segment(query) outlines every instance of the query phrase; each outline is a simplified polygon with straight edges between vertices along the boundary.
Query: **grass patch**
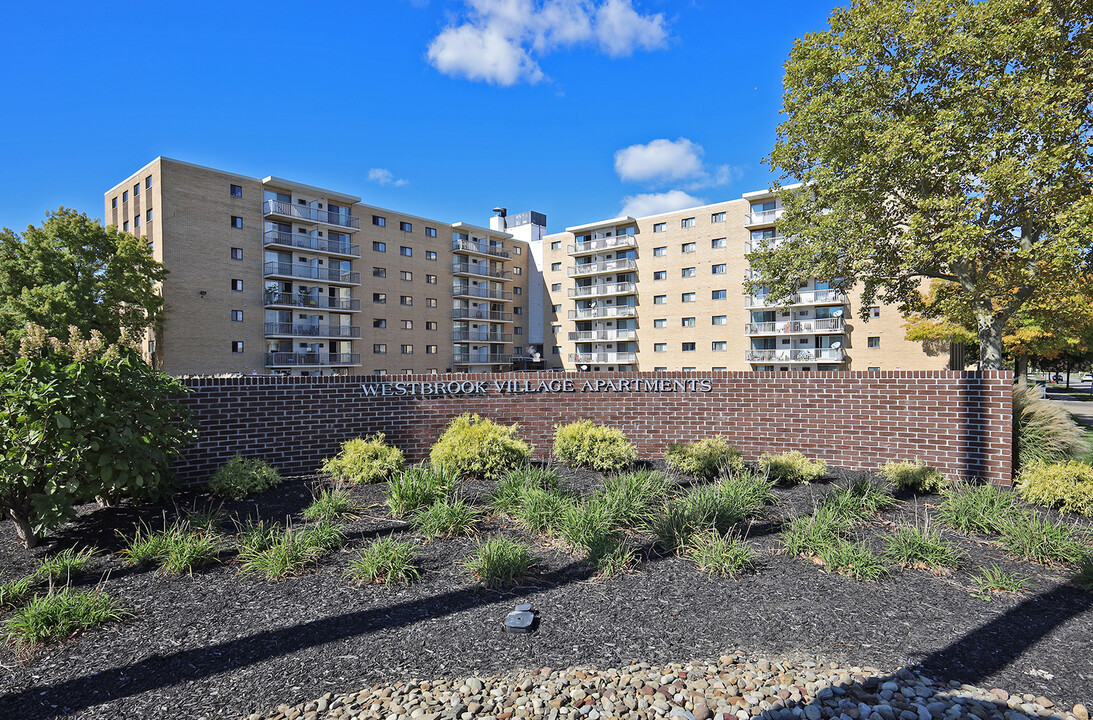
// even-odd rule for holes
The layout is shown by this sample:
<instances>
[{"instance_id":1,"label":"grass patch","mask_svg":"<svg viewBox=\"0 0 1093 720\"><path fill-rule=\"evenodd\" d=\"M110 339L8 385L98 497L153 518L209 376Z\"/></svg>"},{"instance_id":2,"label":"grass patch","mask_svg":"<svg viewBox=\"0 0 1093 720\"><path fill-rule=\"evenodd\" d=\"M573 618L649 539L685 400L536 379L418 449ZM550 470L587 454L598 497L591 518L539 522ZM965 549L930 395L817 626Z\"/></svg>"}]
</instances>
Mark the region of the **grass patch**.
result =
<instances>
[{"instance_id":1,"label":"grass patch","mask_svg":"<svg viewBox=\"0 0 1093 720\"><path fill-rule=\"evenodd\" d=\"M480 583L488 587L498 587L510 584L526 576L535 563L529 547L523 543L499 536L490 538L478 544L472 554L463 562Z\"/></svg>"},{"instance_id":2,"label":"grass patch","mask_svg":"<svg viewBox=\"0 0 1093 720\"><path fill-rule=\"evenodd\" d=\"M860 478L853 481L846 487L836 487L824 498L822 505L828 508L837 516L851 522L863 521L875 516L879 511L893 507L898 503L895 498L867 479Z\"/></svg>"},{"instance_id":3,"label":"grass patch","mask_svg":"<svg viewBox=\"0 0 1093 720\"><path fill-rule=\"evenodd\" d=\"M411 525L430 540L443 536L449 537L467 534L473 529L481 513L462 499L453 499L443 498L430 505L420 509L412 516Z\"/></svg>"},{"instance_id":4,"label":"grass patch","mask_svg":"<svg viewBox=\"0 0 1093 720\"><path fill-rule=\"evenodd\" d=\"M888 574L888 570L882 561L869 546L861 542L852 542L840 537L833 542L820 549L818 556L828 570L860 580L875 580Z\"/></svg>"},{"instance_id":5,"label":"grass patch","mask_svg":"<svg viewBox=\"0 0 1093 720\"><path fill-rule=\"evenodd\" d=\"M194 510L186 513L184 517L186 523L194 530L203 531L209 533L216 533L220 531L223 523L223 516L220 511L219 507L215 509L210 507L202 510Z\"/></svg>"},{"instance_id":6,"label":"grass patch","mask_svg":"<svg viewBox=\"0 0 1093 720\"><path fill-rule=\"evenodd\" d=\"M301 573L306 567L325 555L343 546L346 539L343 529L339 526L324 521L314 525L297 528L282 529L274 527L254 531L251 544L240 544L239 557L241 561L240 572L244 574L260 574L269 579L278 579Z\"/></svg>"},{"instance_id":7,"label":"grass patch","mask_svg":"<svg viewBox=\"0 0 1093 720\"><path fill-rule=\"evenodd\" d=\"M575 549L588 550L603 541L614 529L611 512L607 503L596 497L590 497L581 502L568 502L562 507L562 511L553 528L553 532Z\"/></svg>"},{"instance_id":8,"label":"grass patch","mask_svg":"<svg viewBox=\"0 0 1093 720\"><path fill-rule=\"evenodd\" d=\"M1078 563L1089 550L1079 540L1079 535L1074 527L1030 512L1011 517L1001 529L999 543L1009 552L1020 559L1033 561L1045 565Z\"/></svg>"},{"instance_id":9,"label":"grass patch","mask_svg":"<svg viewBox=\"0 0 1093 720\"><path fill-rule=\"evenodd\" d=\"M724 536L714 530L706 530L692 536L686 547L686 555L695 562L702 571L711 576L723 576L735 577L755 566L755 551L740 538L731 534Z\"/></svg>"},{"instance_id":10,"label":"grass patch","mask_svg":"<svg viewBox=\"0 0 1093 720\"><path fill-rule=\"evenodd\" d=\"M996 565L981 568L979 574L970 577L977 584L979 591L978 597L987 600L991 599L989 593L1010 592L1021 592L1029 581L1029 578L1006 572Z\"/></svg>"},{"instance_id":11,"label":"grass patch","mask_svg":"<svg viewBox=\"0 0 1093 720\"><path fill-rule=\"evenodd\" d=\"M14 611L4 624L7 641L18 648L36 645L40 643L63 640L81 631L93 628L132 616L109 595L101 591L77 592L66 588L44 595L36 596L24 606Z\"/></svg>"},{"instance_id":12,"label":"grass patch","mask_svg":"<svg viewBox=\"0 0 1093 720\"><path fill-rule=\"evenodd\" d=\"M35 576L31 575L0 584L0 610L5 609L14 608L24 600L31 592L36 584L36 580Z\"/></svg>"},{"instance_id":13,"label":"grass patch","mask_svg":"<svg viewBox=\"0 0 1093 720\"><path fill-rule=\"evenodd\" d=\"M549 491L560 491L560 480L556 471L551 468L542 468L528 464L519 466L511 470L496 484L489 503L497 513L516 514L524 503L528 493L534 490Z\"/></svg>"},{"instance_id":14,"label":"grass patch","mask_svg":"<svg viewBox=\"0 0 1093 720\"><path fill-rule=\"evenodd\" d=\"M889 559L901 566L932 570L951 570L959 566L962 556L956 547L946 540L937 532L927 526L919 527L902 526L892 535L882 538L888 547L886 553Z\"/></svg>"},{"instance_id":15,"label":"grass patch","mask_svg":"<svg viewBox=\"0 0 1093 720\"><path fill-rule=\"evenodd\" d=\"M313 495L313 501L303 510L302 514L305 519L313 522L320 521L326 521L331 522L342 519L351 519L356 517L357 507L347 491L338 489L326 488L317 495Z\"/></svg>"},{"instance_id":16,"label":"grass patch","mask_svg":"<svg viewBox=\"0 0 1093 720\"><path fill-rule=\"evenodd\" d=\"M249 522L243 526L236 538L237 551L239 555L259 553L271 547L280 536L280 526L268 524L261 520L257 522Z\"/></svg>"},{"instance_id":17,"label":"grass patch","mask_svg":"<svg viewBox=\"0 0 1093 720\"><path fill-rule=\"evenodd\" d=\"M387 537L374 541L360 551L350 562L346 575L352 579L364 583L379 583L389 586L396 584L408 584L418 581L421 575L418 565L418 552L413 543Z\"/></svg>"},{"instance_id":18,"label":"grass patch","mask_svg":"<svg viewBox=\"0 0 1093 720\"><path fill-rule=\"evenodd\" d=\"M965 534L975 533L990 534L999 534L1013 516L1020 514L1016 498L1012 493L990 485L966 483L953 484L945 491L945 499L937 506L936 515L941 521L951 528Z\"/></svg>"},{"instance_id":19,"label":"grass patch","mask_svg":"<svg viewBox=\"0 0 1093 720\"><path fill-rule=\"evenodd\" d=\"M34 577L53 582L65 581L72 576L87 570L91 567L94 561L94 556L99 552L94 548L88 548L78 551L73 548L67 548L50 557L39 560Z\"/></svg>"},{"instance_id":20,"label":"grass patch","mask_svg":"<svg viewBox=\"0 0 1093 720\"><path fill-rule=\"evenodd\" d=\"M411 468L391 478L388 483L386 504L396 516L404 516L420 508L430 505L444 497L460 483L461 478L458 472L445 466L423 464Z\"/></svg>"}]
</instances>

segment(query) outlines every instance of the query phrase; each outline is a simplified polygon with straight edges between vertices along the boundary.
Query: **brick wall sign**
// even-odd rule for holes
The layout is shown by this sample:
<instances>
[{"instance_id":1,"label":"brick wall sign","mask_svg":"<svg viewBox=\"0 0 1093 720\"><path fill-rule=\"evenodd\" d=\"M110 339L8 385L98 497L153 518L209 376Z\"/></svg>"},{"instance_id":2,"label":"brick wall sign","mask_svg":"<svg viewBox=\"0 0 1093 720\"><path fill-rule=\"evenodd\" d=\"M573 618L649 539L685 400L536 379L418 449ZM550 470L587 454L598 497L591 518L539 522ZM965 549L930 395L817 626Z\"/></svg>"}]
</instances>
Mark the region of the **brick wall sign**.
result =
<instances>
[{"instance_id":1,"label":"brick wall sign","mask_svg":"<svg viewBox=\"0 0 1093 720\"><path fill-rule=\"evenodd\" d=\"M521 436L534 445L536 458L548 459L555 425L586 419L622 429L644 458L660 458L668 443L723 435L752 462L763 453L798 450L843 469L877 469L889 460L922 460L954 478L977 477L1001 484L1012 483L1012 372L895 371L891 372L761 373L747 372L669 373L524 373L394 376L189 378L183 381L194 391L183 399L197 417L201 437L175 469L184 481L201 482L236 453L268 460L286 473L313 473L324 458L334 455L344 440L381 432L412 461L422 460L452 418L472 411L505 424L519 423Z\"/></svg>"}]
</instances>

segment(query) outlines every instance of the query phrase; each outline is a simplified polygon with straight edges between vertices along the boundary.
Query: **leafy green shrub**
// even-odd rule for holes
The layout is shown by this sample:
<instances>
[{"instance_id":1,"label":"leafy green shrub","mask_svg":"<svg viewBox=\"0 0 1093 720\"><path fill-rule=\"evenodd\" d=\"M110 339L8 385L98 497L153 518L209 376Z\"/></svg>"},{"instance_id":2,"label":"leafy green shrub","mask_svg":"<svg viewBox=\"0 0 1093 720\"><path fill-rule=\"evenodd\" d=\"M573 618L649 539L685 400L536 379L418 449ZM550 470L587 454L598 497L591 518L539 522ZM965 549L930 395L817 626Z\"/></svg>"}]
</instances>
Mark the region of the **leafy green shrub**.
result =
<instances>
[{"instance_id":1,"label":"leafy green shrub","mask_svg":"<svg viewBox=\"0 0 1093 720\"><path fill-rule=\"evenodd\" d=\"M30 594L35 584L36 577L32 575L9 581L0 585L0 610L14 607Z\"/></svg>"},{"instance_id":2,"label":"leafy green shrub","mask_svg":"<svg viewBox=\"0 0 1093 720\"><path fill-rule=\"evenodd\" d=\"M359 484L367 484L380 482L390 477L402 469L405 461L401 450L385 443L385 435L381 432L367 438L356 438L345 441L337 455L323 461L320 471Z\"/></svg>"},{"instance_id":3,"label":"leafy green shrub","mask_svg":"<svg viewBox=\"0 0 1093 720\"><path fill-rule=\"evenodd\" d=\"M408 469L395 476L388 482L386 503L395 515L402 516L433 503L444 497L457 486L461 479L460 473L453 467L430 464L422 464Z\"/></svg>"},{"instance_id":4,"label":"leafy green shrub","mask_svg":"<svg viewBox=\"0 0 1093 720\"><path fill-rule=\"evenodd\" d=\"M536 487L532 487L527 490L522 502L513 512L516 518L529 530L533 532L552 532L556 529L563 512L571 503L570 499L556 490L546 490Z\"/></svg>"},{"instance_id":5,"label":"leafy green shrub","mask_svg":"<svg viewBox=\"0 0 1093 720\"><path fill-rule=\"evenodd\" d=\"M544 468L528 464L524 464L511 469L495 486L490 502L495 511L502 513L512 513L522 506L528 492L533 490L560 491L560 479L557 472L552 468Z\"/></svg>"},{"instance_id":6,"label":"leafy green shrub","mask_svg":"<svg viewBox=\"0 0 1093 720\"><path fill-rule=\"evenodd\" d=\"M877 485L864 478L860 478L853 481L846 487L837 487L827 494L822 503L824 507L830 508L836 515L843 518L849 522L855 522L867 519L875 515L881 510L892 507L897 504L895 498L885 492Z\"/></svg>"},{"instance_id":7,"label":"leafy green shrub","mask_svg":"<svg viewBox=\"0 0 1093 720\"><path fill-rule=\"evenodd\" d=\"M53 582L66 581L72 576L89 569L93 562L93 558L99 552L94 548L86 548L78 552L73 548L67 548L52 556L38 560L38 569L35 573L35 577Z\"/></svg>"},{"instance_id":8,"label":"leafy green shrub","mask_svg":"<svg viewBox=\"0 0 1093 720\"><path fill-rule=\"evenodd\" d=\"M933 570L948 569L955 569L960 563L962 555L958 549L939 534L927 526L919 527L901 526L893 535L882 538L887 546L887 555L894 562L902 566Z\"/></svg>"},{"instance_id":9,"label":"leafy green shrub","mask_svg":"<svg viewBox=\"0 0 1093 720\"><path fill-rule=\"evenodd\" d=\"M449 468L461 478L470 477L493 479L501 477L506 471L527 461L534 448L516 435L519 426L502 426L488 418L483 418L476 414L463 414L453 419L451 423L431 449L430 462L435 465L442 465Z\"/></svg>"},{"instance_id":10,"label":"leafy green shrub","mask_svg":"<svg viewBox=\"0 0 1093 720\"><path fill-rule=\"evenodd\" d=\"M725 474L733 475L744 471L745 467L742 454L737 448L730 446L724 437L716 436L689 443L670 443L664 455L665 463L675 471L698 478L709 479Z\"/></svg>"},{"instance_id":11,"label":"leafy green shrub","mask_svg":"<svg viewBox=\"0 0 1093 720\"><path fill-rule=\"evenodd\" d=\"M831 507L819 506L811 515L799 516L790 521L782 532L782 542L788 554L807 557L820 556L822 552L837 544L850 529L851 525L847 519L837 514Z\"/></svg>"},{"instance_id":12,"label":"leafy green shrub","mask_svg":"<svg viewBox=\"0 0 1093 720\"><path fill-rule=\"evenodd\" d=\"M1032 561L1047 565L1077 563L1088 550L1080 541L1076 527L1047 518L1041 518L1034 512L1010 516L1001 528L999 543L1017 558Z\"/></svg>"},{"instance_id":13,"label":"leafy green shrub","mask_svg":"<svg viewBox=\"0 0 1093 720\"><path fill-rule=\"evenodd\" d=\"M387 537L372 542L360 551L350 563L346 575L359 582L368 583L380 583L390 586L398 583L409 584L420 579L421 574L418 565L418 552L413 543Z\"/></svg>"},{"instance_id":14,"label":"leafy green shrub","mask_svg":"<svg viewBox=\"0 0 1093 720\"><path fill-rule=\"evenodd\" d=\"M1013 493L994 486L966 482L952 485L945 490L945 498L937 507L936 514L946 525L960 532L967 534L974 532L989 534L999 533L1011 517L1020 512L1017 505L1016 497Z\"/></svg>"},{"instance_id":15,"label":"leafy green shrub","mask_svg":"<svg viewBox=\"0 0 1093 720\"><path fill-rule=\"evenodd\" d=\"M39 643L65 639L80 631L97 627L112 621L121 621L132 614L123 610L111 596L101 591L75 592L66 587L60 590L37 596L22 607L14 611L4 624L7 640L18 647L35 645Z\"/></svg>"},{"instance_id":16,"label":"leafy green shrub","mask_svg":"<svg viewBox=\"0 0 1093 720\"><path fill-rule=\"evenodd\" d=\"M303 517L309 521L348 519L356 517L357 508L348 492L339 489L325 488L318 494L313 496L313 500L302 512Z\"/></svg>"},{"instance_id":17,"label":"leafy green shrub","mask_svg":"<svg viewBox=\"0 0 1093 720\"><path fill-rule=\"evenodd\" d=\"M838 538L833 542L821 548L818 555L823 564L829 571L838 573L862 580L875 580L887 574L888 570L869 546L861 542L851 542L843 538Z\"/></svg>"},{"instance_id":18,"label":"leafy green shrub","mask_svg":"<svg viewBox=\"0 0 1093 720\"><path fill-rule=\"evenodd\" d=\"M1025 500L1032 503L1052 507L1058 507L1065 511L1093 517L1093 465L1077 461L1054 463L1035 462L1025 467L1020 474L1016 489Z\"/></svg>"},{"instance_id":19,"label":"leafy green shrub","mask_svg":"<svg viewBox=\"0 0 1093 720\"><path fill-rule=\"evenodd\" d=\"M754 550L738 537L733 535L722 535L714 530L706 530L692 536L686 547L686 555L695 562L702 571L712 576L726 576L735 577L755 565L756 554Z\"/></svg>"},{"instance_id":20,"label":"leafy green shrub","mask_svg":"<svg viewBox=\"0 0 1093 720\"><path fill-rule=\"evenodd\" d=\"M247 458L237 455L215 472L208 485L210 492L220 497L238 500L267 490L281 484L282 479L277 469L259 458Z\"/></svg>"},{"instance_id":21,"label":"leafy green shrub","mask_svg":"<svg viewBox=\"0 0 1093 720\"><path fill-rule=\"evenodd\" d=\"M881 474L898 489L916 492L939 493L947 486L944 476L935 468L920 461L889 461L883 467Z\"/></svg>"},{"instance_id":22,"label":"leafy green shrub","mask_svg":"<svg viewBox=\"0 0 1093 720\"><path fill-rule=\"evenodd\" d=\"M276 579L299 573L326 554L343 546L346 538L342 527L326 522L321 522L314 525L282 530L275 528L270 531L255 532L250 545L240 544L239 557L242 563L240 569L241 574L258 573L269 579Z\"/></svg>"},{"instance_id":23,"label":"leafy green shrub","mask_svg":"<svg viewBox=\"0 0 1093 720\"><path fill-rule=\"evenodd\" d=\"M432 504L419 509L412 518L411 523L413 527L427 538L431 540L441 536L446 536L450 537L469 533L473 528L481 513L462 499L449 499L444 497Z\"/></svg>"},{"instance_id":24,"label":"leafy green shrub","mask_svg":"<svg viewBox=\"0 0 1093 720\"><path fill-rule=\"evenodd\" d=\"M1013 418L1016 461L1019 467L1025 467L1037 462L1060 462L1081 454L1086 448L1082 430L1063 407L1054 402L1040 397L1033 388L1016 384L1013 389Z\"/></svg>"},{"instance_id":25,"label":"leafy green shrub","mask_svg":"<svg viewBox=\"0 0 1093 720\"><path fill-rule=\"evenodd\" d=\"M637 452L621 430L595 424L588 420L583 420L560 426L556 426L553 453L559 461L576 467L586 467L603 472L617 471L632 464L637 458Z\"/></svg>"},{"instance_id":26,"label":"leafy green shrub","mask_svg":"<svg viewBox=\"0 0 1093 720\"><path fill-rule=\"evenodd\" d=\"M976 582L983 599L990 599L987 593L996 592L1020 592L1029 581L1029 578L1006 572L995 564L988 568L981 568L981 572L977 575L973 575L971 579Z\"/></svg>"},{"instance_id":27,"label":"leafy green shrub","mask_svg":"<svg viewBox=\"0 0 1093 720\"><path fill-rule=\"evenodd\" d=\"M501 536L494 536L478 544L471 556L466 559L464 563L479 582L488 587L496 587L508 584L524 577L535 564L535 560L526 544Z\"/></svg>"},{"instance_id":28,"label":"leafy green shrub","mask_svg":"<svg viewBox=\"0 0 1093 720\"><path fill-rule=\"evenodd\" d=\"M788 484L809 483L824 477L827 471L826 463L821 459L812 460L799 451L793 451L780 455L765 454L761 456L759 464L761 472L777 482Z\"/></svg>"}]
</instances>

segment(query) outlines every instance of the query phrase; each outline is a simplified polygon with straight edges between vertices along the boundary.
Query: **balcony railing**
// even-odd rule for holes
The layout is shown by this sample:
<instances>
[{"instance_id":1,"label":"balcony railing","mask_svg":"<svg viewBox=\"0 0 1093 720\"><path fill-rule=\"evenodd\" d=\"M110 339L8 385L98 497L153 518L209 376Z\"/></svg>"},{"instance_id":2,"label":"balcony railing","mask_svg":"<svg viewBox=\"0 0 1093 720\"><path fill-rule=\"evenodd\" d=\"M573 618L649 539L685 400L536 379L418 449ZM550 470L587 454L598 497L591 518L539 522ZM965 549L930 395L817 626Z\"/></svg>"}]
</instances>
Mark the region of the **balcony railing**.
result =
<instances>
[{"instance_id":1,"label":"balcony railing","mask_svg":"<svg viewBox=\"0 0 1093 720\"><path fill-rule=\"evenodd\" d=\"M458 353L454 355L453 364L465 365L488 364L507 364L511 362L511 355L507 354L460 354Z\"/></svg>"},{"instance_id":2,"label":"balcony railing","mask_svg":"<svg viewBox=\"0 0 1093 720\"><path fill-rule=\"evenodd\" d=\"M573 298L601 297L606 296L632 294L636 292L636 283L606 283L572 288L568 289L568 297Z\"/></svg>"},{"instance_id":3,"label":"balcony railing","mask_svg":"<svg viewBox=\"0 0 1093 720\"><path fill-rule=\"evenodd\" d=\"M470 342L511 343L513 340L513 335L509 333L497 333L484 331L464 330L455 330L453 333L453 342Z\"/></svg>"},{"instance_id":4,"label":"balcony railing","mask_svg":"<svg viewBox=\"0 0 1093 720\"><path fill-rule=\"evenodd\" d=\"M360 299L331 297L323 295L311 294L303 294L287 292L266 292L264 302L265 306L284 306L308 308L315 308L355 312L360 310Z\"/></svg>"},{"instance_id":5,"label":"balcony railing","mask_svg":"<svg viewBox=\"0 0 1093 720\"><path fill-rule=\"evenodd\" d=\"M637 247L637 238L632 235L619 235L619 236L599 238L584 242L567 245L567 255L577 255L590 253L617 248Z\"/></svg>"},{"instance_id":6,"label":"balcony railing","mask_svg":"<svg viewBox=\"0 0 1093 720\"><path fill-rule=\"evenodd\" d=\"M308 337L355 338L359 338L361 334L359 326L349 326L285 322L265 323L265 335L282 335Z\"/></svg>"},{"instance_id":7,"label":"balcony railing","mask_svg":"<svg viewBox=\"0 0 1093 720\"><path fill-rule=\"evenodd\" d=\"M321 237L315 237L305 234L280 231L266 231L264 235L264 246L278 245L309 249L318 252L333 254L347 255L360 258L360 246Z\"/></svg>"},{"instance_id":8,"label":"balcony railing","mask_svg":"<svg viewBox=\"0 0 1093 720\"><path fill-rule=\"evenodd\" d=\"M634 317L637 313L636 307L632 306L608 306L610 307L582 308L568 311L568 319L573 320L579 320L603 318Z\"/></svg>"},{"instance_id":9,"label":"balcony railing","mask_svg":"<svg viewBox=\"0 0 1093 720\"><path fill-rule=\"evenodd\" d=\"M452 315L453 320L483 320L490 321L511 322L513 318L513 314L509 312L494 311L466 308L455 308Z\"/></svg>"},{"instance_id":10,"label":"balcony railing","mask_svg":"<svg viewBox=\"0 0 1093 720\"><path fill-rule=\"evenodd\" d=\"M578 331L569 333L567 338L571 341L583 342L592 341L631 341L636 339L636 330L632 329L610 329L608 330Z\"/></svg>"},{"instance_id":11,"label":"balcony railing","mask_svg":"<svg viewBox=\"0 0 1093 720\"><path fill-rule=\"evenodd\" d=\"M780 334L808 334L817 333L844 332L844 320L840 318L819 318L815 319L794 321L745 323L745 333L751 335Z\"/></svg>"},{"instance_id":12,"label":"balcony railing","mask_svg":"<svg viewBox=\"0 0 1093 720\"><path fill-rule=\"evenodd\" d=\"M837 290L828 289L824 290L803 291L793 295L781 302L768 301L768 296L764 295L748 296L746 301L747 307L778 307L789 305L840 304L846 304L847 300L845 294Z\"/></svg>"},{"instance_id":13,"label":"balcony railing","mask_svg":"<svg viewBox=\"0 0 1093 720\"><path fill-rule=\"evenodd\" d=\"M505 301L510 301L514 298L512 292L492 289L481 286L474 286L459 284L455 284L453 288L453 295L457 297L471 297L491 299Z\"/></svg>"},{"instance_id":14,"label":"balcony railing","mask_svg":"<svg viewBox=\"0 0 1093 720\"><path fill-rule=\"evenodd\" d=\"M338 213L280 200L271 199L264 202L263 215L276 215L291 218L295 220L309 222L317 222L359 230L360 224L359 218L343 213Z\"/></svg>"},{"instance_id":15,"label":"balcony railing","mask_svg":"<svg viewBox=\"0 0 1093 720\"><path fill-rule=\"evenodd\" d=\"M768 224L774 223L783 213L782 207L777 209L754 212L746 215L745 226Z\"/></svg>"},{"instance_id":16,"label":"balcony railing","mask_svg":"<svg viewBox=\"0 0 1093 720\"><path fill-rule=\"evenodd\" d=\"M812 348L796 350L746 350L746 359L750 362L808 362L825 361L842 362L845 358L845 350L841 348Z\"/></svg>"},{"instance_id":17,"label":"balcony railing","mask_svg":"<svg viewBox=\"0 0 1093 720\"><path fill-rule=\"evenodd\" d=\"M266 354L266 366L280 367L285 366L352 366L361 364L361 355L350 353L324 353L302 352L276 352Z\"/></svg>"},{"instance_id":18,"label":"balcony railing","mask_svg":"<svg viewBox=\"0 0 1093 720\"><path fill-rule=\"evenodd\" d=\"M636 362L636 353L592 352L594 353L569 353L569 360L574 363L597 364L623 364Z\"/></svg>"},{"instance_id":19,"label":"balcony railing","mask_svg":"<svg viewBox=\"0 0 1093 720\"><path fill-rule=\"evenodd\" d=\"M502 258L510 258L512 253L500 246L468 240L454 239L452 248L454 252L464 252L482 254Z\"/></svg>"},{"instance_id":20,"label":"balcony railing","mask_svg":"<svg viewBox=\"0 0 1093 720\"><path fill-rule=\"evenodd\" d=\"M582 264L568 267L567 271L568 277L579 277L597 274L609 273L634 270L637 266L636 260L631 259L618 259L612 260Z\"/></svg>"},{"instance_id":21,"label":"balcony railing","mask_svg":"<svg viewBox=\"0 0 1093 720\"><path fill-rule=\"evenodd\" d=\"M453 274L467 274L476 275L500 279L508 279L510 275L509 271L492 268L485 264L479 263L467 263L457 262L453 264Z\"/></svg>"},{"instance_id":22,"label":"balcony railing","mask_svg":"<svg viewBox=\"0 0 1093 720\"><path fill-rule=\"evenodd\" d=\"M360 284L360 273L336 268L311 266L286 262L265 262L264 271L265 276L283 276L323 281L332 283L351 284Z\"/></svg>"}]
</instances>

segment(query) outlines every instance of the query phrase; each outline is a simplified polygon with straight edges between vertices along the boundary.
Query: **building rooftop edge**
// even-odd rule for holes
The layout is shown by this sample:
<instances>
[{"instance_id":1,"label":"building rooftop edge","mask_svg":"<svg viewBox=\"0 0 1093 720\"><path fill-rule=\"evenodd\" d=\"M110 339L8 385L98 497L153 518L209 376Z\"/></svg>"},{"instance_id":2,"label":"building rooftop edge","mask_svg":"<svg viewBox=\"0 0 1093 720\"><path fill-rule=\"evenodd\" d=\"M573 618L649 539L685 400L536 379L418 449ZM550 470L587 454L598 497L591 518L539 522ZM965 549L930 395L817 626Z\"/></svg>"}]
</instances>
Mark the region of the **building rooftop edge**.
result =
<instances>
[{"instance_id":1,"label":"building rooftop edge","mask_svg":"<svg viewBox=\"0 0 1093 720\"><path fill-rule=\"evenodd\" d=\"M567 227L564 231L574 233L583 230L591 229L602 226L619 224L627 222L634 222L636 218L626 215L600 221Z\"/></svg>"},{"instance_id":2,"label":"building rooftop edge","mask_svg":"<svg viewBox=\"0 0 1093 720\"><path fill-rule=\"evenodd\" d=\"M341 193L327 189L303 183L293 181L271 175L261 179L262 184L296 189L300 189L322 195L331 199L335 199L353 204L360 203L363 199L357 196Z\"/></svg>"},{"instance_id":3,"label":"building rooftop edge","mask_svg":"<svg viewBox=\"0 0 1093 720\"><path fill-rule=\"evenodd\" d=\"M461 221L450 224L453 229L467 230L471 230L491 235L512 239L514 237L509 233Z\"/></svg>"}]
</instances>

